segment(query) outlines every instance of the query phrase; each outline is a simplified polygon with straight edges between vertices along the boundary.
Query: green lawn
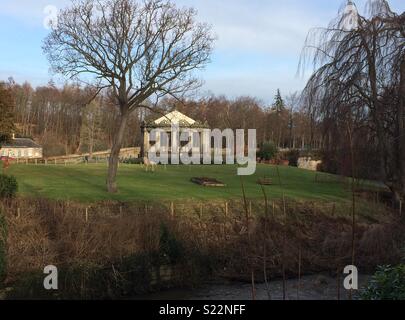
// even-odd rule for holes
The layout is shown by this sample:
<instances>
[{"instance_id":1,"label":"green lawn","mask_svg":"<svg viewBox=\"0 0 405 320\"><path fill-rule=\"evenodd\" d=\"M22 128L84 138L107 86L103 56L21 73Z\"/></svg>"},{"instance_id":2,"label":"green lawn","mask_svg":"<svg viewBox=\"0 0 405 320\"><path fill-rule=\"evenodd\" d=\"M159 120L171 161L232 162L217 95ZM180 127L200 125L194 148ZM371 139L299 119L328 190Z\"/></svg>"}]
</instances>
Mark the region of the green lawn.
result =
<instances>
[{"instance_id":1,"label":"green lawn","mask_svg":"<svg viewBox=\"0 0 405 320\"><path fill-rule=\"evenodd\" d=\"M154 173L147 172L139 165L120 165L118 177L119 193L112 195L105 191L105 180L107 169L106 164L73 165L69 166L41 165L12 165L6 172L15 176L19 183L19 191L21 196L45 197L54 199L75 200L86 202L91 202L101 200L111 200L128 201L145 200L149 201L194 199L199 200L230 199L242 198L242 193L240 177L236 175L237 166L167 166L166 169L160 165ZM281 198L284 193L288 197L298 199L308 199L332 201L338 201L347 199L348 193L343 184L339 182L334 176L318 173L318 179L324 182L315 182L315 173L308 171L290 167L278 167L282 184L280 186L276 166L259 165L255 175L243 177L247 198L263 198L261 188L257 183L258 178L264 177L273 178L274 185L265 187L269 198ZM192 177L206 177L215 178L225 183L227 187L219 188L207 188L189 182Z\"/></svg>"}]
</instances>

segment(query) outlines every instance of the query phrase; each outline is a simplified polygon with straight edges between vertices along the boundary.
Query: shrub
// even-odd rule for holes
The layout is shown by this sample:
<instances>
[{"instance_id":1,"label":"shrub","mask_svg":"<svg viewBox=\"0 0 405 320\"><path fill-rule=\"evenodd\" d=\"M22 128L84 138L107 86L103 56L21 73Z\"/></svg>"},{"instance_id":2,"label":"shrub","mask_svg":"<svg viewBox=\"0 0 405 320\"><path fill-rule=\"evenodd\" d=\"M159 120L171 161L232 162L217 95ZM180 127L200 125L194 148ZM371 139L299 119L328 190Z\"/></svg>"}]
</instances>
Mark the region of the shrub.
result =
<instances>
[{"instance_id":1,"label":"shrub","mask_svg":"<svg viewBox=\"0 0 405 320\"><path fill-rule=\"evenodd\" d=\"M300 156L300 154L299 150L294 149L287 152L285 158L289 161L289 165L295 167L299 166L298 165L298 160Z\"/></svg>"},{"instance_id":2,"label":"shrub","mask_svg":"<svg viewBox=\"0 0 405 320\"><path fill-rule=\"evenodd\" d=\"M13 283L13 288L7 295L7 299L13 300L28 299L39 299L43 300L60 299L66 300L73 299L118 299L124 297L130 297L147 292L151 291L151 263L147 255L132 255L134 256L124 257L117 261L111 264L99 265L91 263L66 265L58 268L58 278L63 280L58 283L59 287L57 291L49 290L44 290L43 283L44 275L39 270L22 275L17 281Z\"/></svg>"},{"instance_id":3,"label":"shrub","mask_svg":"<svg viewBox=\"0 0 405 320\"><path fill-rule=\"evenodd\" d=\"M277 154L278 153L278 149L273 142L264 142L261 147L258 155L261 159L266 160L270 160L274 158Z\"/></svg>"},{"instance_id":4,"label":"shrub","mask_svg":"<svg viewBox=\"0 0 405 320\"><path fill-rule=\"evenodd\" d=\"M184 248L181 242L177 240L174 234L172 234L166 225L162 223L160 233L160 250L161 262L164 263L177 264L184 256Z\"/></svg>"},{"instance_id":5,"label":"shrub","mask_svg":"<svg viewBox=\"0 0 405 320\"><path fill-rule=\"evenodd\" d=\"M7 234L6 223L4 215L2 212L1 206L0 208L0 287L5 278L6 274L6 252Z\"/></svg>"},{"instance_id":6,"label":"shrub","mask_svg":"<svg viewBox=\"0 0 405 320\"><path fill-rule=\"evenodd\" d=\"M141 158L127 158L129 159L124 159L122 162L125 164L141 164L143 163L143 159Z\"/></svg>"},{"instance_id":7,"label":"shrub","mask_svg":"<svg viewBox=\"0 0 405 320\"><path fill-rule=\"evenodd\" d=\"M405 263L395 267L389 266L380 266L375 273L366 289L361 293L361 298L365 300L405 300Z\"/></svg>"},{"instance_id":8,"label":"shrub","mask_svg":"<svg viewBox=\"0 0 405 320\"><path fill-rule=\"evenodd\" d=\"M16 194L18 190L18 184L16 179L14 176L0 175L0 199L11 198L15 197Z\"/></svg>"}]
</instances>

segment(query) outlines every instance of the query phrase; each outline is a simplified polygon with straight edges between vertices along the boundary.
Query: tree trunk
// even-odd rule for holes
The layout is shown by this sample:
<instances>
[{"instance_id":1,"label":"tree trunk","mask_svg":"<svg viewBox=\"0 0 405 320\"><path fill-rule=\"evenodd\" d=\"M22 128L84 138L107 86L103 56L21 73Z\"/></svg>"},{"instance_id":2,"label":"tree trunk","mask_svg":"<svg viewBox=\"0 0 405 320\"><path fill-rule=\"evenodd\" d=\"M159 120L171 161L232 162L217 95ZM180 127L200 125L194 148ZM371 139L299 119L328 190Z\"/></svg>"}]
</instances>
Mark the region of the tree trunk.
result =
<instances>
[{"instance_id":1,"label":"tree trunk","mask_svg":"<svg viewBox=\"0 0 405 320\"><path fill-rule=\"evenodd\" d=\"M370 83L372 106L372 114L374 124L376 128L377 142L378 155L379 159L378 173L378 179L383 182L387 182L386 165L386 142L384 130L382 123L383 121L382 111L382 106L378 98L378 94L377 75L376 67L374 55L368 58L368 70Z\"/></svg>"},{"instance_id":2,"label":"tree trunk","mask_svg":"<svg viewBox=\"0 0 405 320\"><path fill-rule=\"evenodd\" d=\"M95 130L94 125L93 123L89 130L89 155L91 159L93 156L94 143L95 137Z\"/></svg>"},{"instance_id":3,"label":"tree trunk","mask_svg":"<svg viewBox=\"0 0 405 320\"><path fill-rule=\"evenodd\" d=\"M75 154L79 154L80 152L80 151L82 144L81 138L80 136L78 145L75 151Z\"/></svg>"},{"instance_id":4,"label":"tree trunk","mask_svg":"<svg viewBox=\"0 0 405 320\"><path fill-rule=\"evenodd\" d=\"M382 115L382 106L378 98L377 70L376 61L376 57L377 35L375 29L373 29L373 33L370 35L372 38L372 44L369 44L366 39L362 35L362 45L366 51L366 56L368 67L368 75L370 83L370 91L371 105L370 104L372 120L375 126L376 133L377 137L377 148L379 161L378 166L378 173L377 171L378 179L382 182L387 182L386 166L386 162L385 135L382 124L383 120Z\"/></svg>"},{"instance_id":5,"label":"tree trunk","mask_svg":"<svg viewBox=\"0 0 405 320\"><path fill-rule=\"evenodd\" d=\"M398 151L399 159L398 159L400 178L399 182L401 188L400 192L403 201L405 198L405 56L401 59L400 72L400 77L399 96L398 121L399 150Z\"/></svg>"},{"instance_id":6,"label":"tree trunk","mask_svg":"<svg viewBox=\"0 0 405 320\"><path fill-rule=\"evenodd\" d=\"M109 193L116 193L118 190L116 180L119 159L120 149L121 149L127 124L129 116L128 112L121 115L119 128L114 136L113 144L111 149L111 153L109 159L108 173L107 182L107 189Z\"/></svg>"}]
</instances>

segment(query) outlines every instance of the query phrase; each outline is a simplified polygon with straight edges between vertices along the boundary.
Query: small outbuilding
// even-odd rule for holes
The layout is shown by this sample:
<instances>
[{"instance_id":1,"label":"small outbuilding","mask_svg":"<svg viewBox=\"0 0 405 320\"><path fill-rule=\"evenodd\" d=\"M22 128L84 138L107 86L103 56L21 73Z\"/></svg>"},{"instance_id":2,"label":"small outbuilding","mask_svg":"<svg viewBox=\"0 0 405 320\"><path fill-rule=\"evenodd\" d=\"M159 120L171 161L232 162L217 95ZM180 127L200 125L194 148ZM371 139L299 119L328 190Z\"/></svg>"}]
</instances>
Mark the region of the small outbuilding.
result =
<instances>
[{"instance_id":1,"label":"small outbuilding","mask_svg":"<svg viewBox=\"0 0 405 320\"><path fill-rule=\"evenodd\" d=\"M8 157L18 159L41 159L43 156L43 147L36 143L32 139L26 138L16 138L15 138L14 134L11 141L2 145L0 151L0 157Z\"/></svg>"}]
</instances>

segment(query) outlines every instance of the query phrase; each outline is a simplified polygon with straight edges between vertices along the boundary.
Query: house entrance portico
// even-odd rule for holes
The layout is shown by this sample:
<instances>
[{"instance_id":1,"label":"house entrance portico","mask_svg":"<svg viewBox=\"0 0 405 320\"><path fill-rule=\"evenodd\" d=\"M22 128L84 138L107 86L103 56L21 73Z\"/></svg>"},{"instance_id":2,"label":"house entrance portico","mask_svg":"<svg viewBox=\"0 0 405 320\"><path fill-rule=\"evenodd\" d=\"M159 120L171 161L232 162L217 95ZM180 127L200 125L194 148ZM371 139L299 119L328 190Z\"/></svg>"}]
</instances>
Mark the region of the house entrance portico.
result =
<instances>
[{"instance_id":1,"label":"house entrance portico","mask_svg":"<svg viewBox=\"0 0 405 320\"><path fill-rule=\"evenodd\" d=\"M144 121L141 126L142 138L143 143L141 149L141 155L143 159L148 158L149 151L152 146L156 146L159 151L169 154L173 152L180 154L181 148L188 144L192 145L192 152L198 153L206 148L210 148L210 137L203 134L204 130L209 129L208 124L193 120L180 112L176 110L156 120L152 121ZM179 136L184 133L187 133L188 141L183 142L179 141ZM177 127L179 131L175 135L172 131L173 127ZM154 131L155 135L151 136L151 131Z\"/></svg>"}]
</instances>

